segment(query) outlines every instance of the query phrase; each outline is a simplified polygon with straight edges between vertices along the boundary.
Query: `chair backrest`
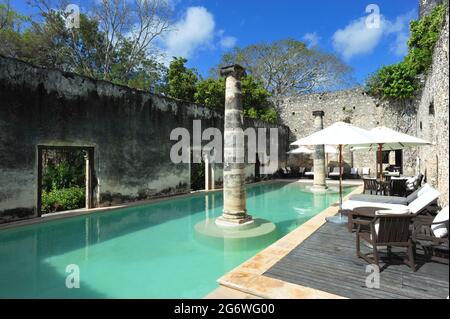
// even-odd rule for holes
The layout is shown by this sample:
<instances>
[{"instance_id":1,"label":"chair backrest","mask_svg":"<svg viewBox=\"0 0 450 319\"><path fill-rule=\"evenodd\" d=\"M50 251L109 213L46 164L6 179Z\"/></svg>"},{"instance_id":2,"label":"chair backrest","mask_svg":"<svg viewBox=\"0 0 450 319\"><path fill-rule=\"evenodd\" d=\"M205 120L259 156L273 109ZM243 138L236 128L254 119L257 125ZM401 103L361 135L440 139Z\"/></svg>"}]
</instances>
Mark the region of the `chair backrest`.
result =
<instances>
[{"instance_id":1,"label":"chair backrest","mask_svg":"<svg viewBox=\"0 0 450 319\"><path fill-rule=\"evenodd\" d=\"M407 243L410 239L410 227L411 221L414 215L403 212L399 212L392 215L392 211L384 211L384 214L378 214L375 219L376 238L376 243Z\"/></svg>"},{"instance_id":2,"label":"chair backrest","mask_svg":"<svg viewBox=\"0 0 450 319\"><path fill-rule=\"evenodd\" d=\"M362 169L362 174L365 175L370 175L370 168L365 167L363 168Z\"/></svg>"},{"instance_id":3,"label":"chair backrest","mask_svg":"<svg viewBox=\"0 0 450 319\"><path fill-rule=\"evenodd\" d=\"M421 187L423 181L424 175L420 173L419 173L417 179L416 184L416 188L417 190L420 186Z\"/></svg>"},{"instance_id":4,"label":"chair backrest","mask_svg":"<svg viewBox=\"0 0 450 319\"><path fill-rule=\"evenodd\" d=\"M440 194L440 192L435 189L427 184L419 191L418 196L417 198L408 205L408 207L413 214L417 214L419 213L429 205L431 204L439 198Z\"/></svg>"},{"instance_id":5,"label":"chair backrest","mask_svg":"<svg viewBox=\"0 0 450 319\"><path fill-rule=\"evenodd\" d=\"M391 178L391 196L395 196L406 197L407 189L406 183L408 181L404 179L399 179Z\"/></svg>"},{"instance_id":6,"label":"chair backrest","mask_svg":"<svg viewBox=\"0 0 450 319\"><path fill-rule=\"evenodd\" d=\"M299 173L303 174L305 171L305 167L299 167Z\"/></svg>"},{"instance_id":7,"label":"chair backrest","mask_svg":"<svg viewBox=\"0 0 450 319\"><path fill-rule=\"evenodd\" d=\"M370 193L371 195L373 191L376 193L378 189L378 183L376 179L363 179L364 185L364 193L366 193L366 191L370 191Z\"/></svg>"},{"instance_id":8,"label":"chair backrest","mask_svg":"<svg viewBox=\"0 0 450 319\"><path fill-rule=\"evenodd\" d=\"M339 173L340 170L339 167L334 167L333 169L333 173ZM343 169L342 167L341 171L341 173Z\"/></svg>"},{"instance_id":9,"label":"chair backrest","mask_svg":"<svg viewBox=\"0 0 450 319\"><path fill-rule=\"evenodd\" d=\"M350 174L353 175L357 175L358 173L358 168L351 168Z\"/></svg>"}]
</instances>

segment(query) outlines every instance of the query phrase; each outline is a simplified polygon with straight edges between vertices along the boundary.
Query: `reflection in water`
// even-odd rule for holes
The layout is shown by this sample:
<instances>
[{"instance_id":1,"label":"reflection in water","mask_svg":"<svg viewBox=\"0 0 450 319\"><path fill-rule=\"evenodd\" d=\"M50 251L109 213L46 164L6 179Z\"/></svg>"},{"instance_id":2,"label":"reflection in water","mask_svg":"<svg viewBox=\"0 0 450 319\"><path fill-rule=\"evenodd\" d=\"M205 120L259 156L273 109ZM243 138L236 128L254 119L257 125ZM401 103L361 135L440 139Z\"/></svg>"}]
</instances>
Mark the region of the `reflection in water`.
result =
<instances>
[{"instance_id":1,"label":"reflection in water","mask_svg":"<svg viewBox=\"0 0 450 319\"><path fill-rule=\"evenodd\" d=\"M288 233L337 200L337 194L331 193L314 195L299 184L274 183L249 187L247 193L247 208L251 215L276 223L277 231L273 237L253 242L249 240L206 242L195 234L194 226L207 217L211 219L220 216L223 208L222 192L196 195L145 206L128 208L108 213L101 213L0 231L0 297L115 298L200 298L215 288L217 279L273 242ZM81 289L66 289L66 266L70 264L76 264L80 267ZM344 194L351 190L345 189Z\"/></svg>"}]
</instances>

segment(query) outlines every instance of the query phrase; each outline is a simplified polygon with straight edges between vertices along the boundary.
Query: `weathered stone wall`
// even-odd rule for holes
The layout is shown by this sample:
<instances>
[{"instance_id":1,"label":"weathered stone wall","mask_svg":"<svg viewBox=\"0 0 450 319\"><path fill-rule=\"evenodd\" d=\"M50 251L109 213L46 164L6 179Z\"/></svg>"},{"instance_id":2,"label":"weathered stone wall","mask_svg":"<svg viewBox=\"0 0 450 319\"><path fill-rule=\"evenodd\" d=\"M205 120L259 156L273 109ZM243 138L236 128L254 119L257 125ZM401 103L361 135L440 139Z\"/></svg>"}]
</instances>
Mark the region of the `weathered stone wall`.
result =
<instances>
[{"instance_id":1,"label":"weathered stone wall","mask_svg":"<svg viewBox=\"0 0 450 319\"><path fill-rule=\"evenodd\" d=\"M421 159L420 167L421 171L426 173L427 181L438 189L442 194L440 199L441 205L448 205L449 201L449 119L449 67L449 16L447 10L445 25L435 49L432 66L428 73L421 98L418 105L417 126L418 137L431 141L433 145L425 147L419 149L419 156Z\"/></svg>"},{"instance_id":2,"label":"weathered stone wall","mask_svg":"<svg viewBox=\"0 0 450 319\"><path fill-rule=\"evenodd\" d=\"M448 5L448 0L419 0L419 16L422 17L429 14L435 6L439 5L443 3L447 3Z\"/></svg>"},{"instance_id":3,"label":"weathered stone wall","mask_svg":"<svg viewBox=\"0 0 450 319\"><path fill-rule=\"evenodd\" d=\"M102 206L190 191L190 164L173 164L170 159L170 149L175 142L170 140L170 132L177 127L187 128L192 133L193 120L201 120L203 129L210 127L223 128L223 115L212 109L92 79L69 73L35 67L24 62L0 56L0 221L36 216L37 192L37 145L94 147L94 170L99 184L95 190ZM287 147L287 128L279 126L281 156ZM257 127L279 127L246 118L246 126ZM220 178L220 172L215 177Z\"/></svg>"},{"instance_id":4,"label":"weathered stone wall","mask_svg":"<svg viewBox=\"0 0 450 319\"><path fill-rule=\"evenodd\" d=\"M366 129L370 129L379 126L383 126L416 136L416 117L415 104L414 100L393 103L388 101L382 101L366 94L362 88L317 94L312 94L286 99L280 105L280 121L291 129L291 142L314 132L314 120L312 112L316 110L321 110L325 112L324 125L326 127L338 121L344 121ZM369 167L373 176L376 170L376 152L354 152L344 149L344 158L347 168L352 167L360 168ZM408 149L404 151L403 165L404 173L410 175L415 174L416 149ZM289 163L301 166L310 166L312 162L309 157L296 155L289 158ZM337 165L337 155L328 155L332 166Z\"/></svg>"}]
</instances>

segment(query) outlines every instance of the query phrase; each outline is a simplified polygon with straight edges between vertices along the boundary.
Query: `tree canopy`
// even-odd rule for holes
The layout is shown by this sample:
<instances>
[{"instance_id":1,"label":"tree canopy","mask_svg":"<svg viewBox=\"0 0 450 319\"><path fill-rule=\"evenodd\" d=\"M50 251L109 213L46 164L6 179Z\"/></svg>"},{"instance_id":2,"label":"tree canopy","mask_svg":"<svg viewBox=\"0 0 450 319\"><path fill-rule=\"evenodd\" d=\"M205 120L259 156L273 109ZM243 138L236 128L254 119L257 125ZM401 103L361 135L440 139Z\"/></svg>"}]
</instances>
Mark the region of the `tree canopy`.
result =
<instances>
[{"instance_id":1,"label":"tree canopy","mask_svg":"<svg viewBox=\"0 0 450 319\"><path fill-rule=\"evenodd\" d=\"M337 88L348 85L351 81L350 74L351 68L334 55L322 52L316 48L308 48L303 42L292 39L288 39L269 43L264 43L256 44L243 48L238 47L229 53L224 55L218 67L236 63L242 65L256 79L262 83L264 88L275 98L280 98L292 95L309 93Z\"/></svg>"},{"instance_id":2,"label":"tree canopy","mask_svg":"<svg viewBox=\"0 0 450 319\"><path fill-rule=\"evenodd\" d=\"M66 4L61 1L56 4L56 8L52 8L49 1L43 0L33 0L30 4L39 9L42 19L35 22L15 12L11 8L8 1L0 6L0 39L5 45L0 48L0 53L22 59L41 66L52 67L74 72L84 75L142 89L156 89L159 85L158 81L165 70L163 65L159 63L156 54L153 50L153 43L157 37L169 31L170 11L167 0L102 0L96 1L87 13L80 13L79 28L70 28L65 21L68 15L64 10Z\"/></svg>"}]
</instances>

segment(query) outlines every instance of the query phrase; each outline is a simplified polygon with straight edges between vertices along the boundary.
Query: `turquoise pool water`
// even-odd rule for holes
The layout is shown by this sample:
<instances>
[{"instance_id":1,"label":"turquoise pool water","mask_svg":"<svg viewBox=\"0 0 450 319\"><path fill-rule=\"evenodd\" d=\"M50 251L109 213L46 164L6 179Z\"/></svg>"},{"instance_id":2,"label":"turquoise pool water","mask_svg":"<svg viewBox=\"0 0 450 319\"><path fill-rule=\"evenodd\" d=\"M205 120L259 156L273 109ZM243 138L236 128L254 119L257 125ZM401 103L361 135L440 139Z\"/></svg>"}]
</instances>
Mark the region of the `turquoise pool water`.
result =
<instances>
[{"instance_id":1,"label":"turquoise pool water","mask_svg":"<svg viewBox=\"0 0 450 319\"><path fill-rule=\"evenodd\" d=\"M223 201L221 192L191 196L148 205L95 214L0 231L0 298L49 298L53 297L64 298L201 298L217 287L216 280L224 274L251 257L275 240L280 238L338 200L337 193L317 195L309 192L307 187L298 183L274 183L256 185L247 188L247 205L249 213L256 217L270 220L277 225L277 233L269 241L247 243L245 240L229 245L225 242L211 244L206 240L197 236L194 230L194 225L208 217L216 217L221 214ZM67 289L66 284L66 267L71 264L78 265L80 272L80 289ZM344 194L349 193L353 188L344 188Z\"/></svg>"}]
</instances>

